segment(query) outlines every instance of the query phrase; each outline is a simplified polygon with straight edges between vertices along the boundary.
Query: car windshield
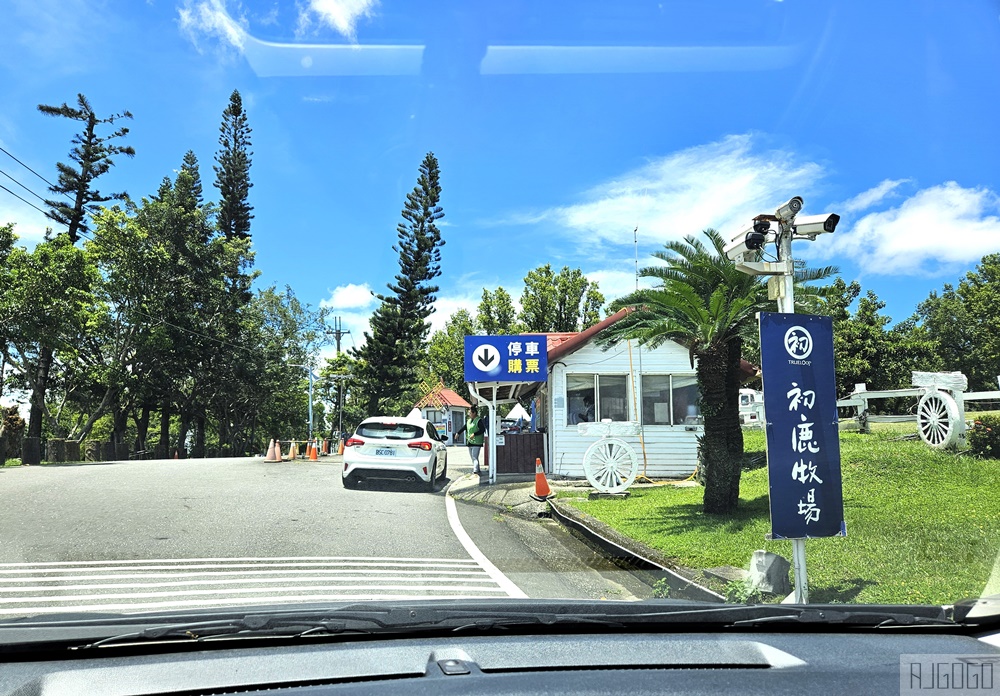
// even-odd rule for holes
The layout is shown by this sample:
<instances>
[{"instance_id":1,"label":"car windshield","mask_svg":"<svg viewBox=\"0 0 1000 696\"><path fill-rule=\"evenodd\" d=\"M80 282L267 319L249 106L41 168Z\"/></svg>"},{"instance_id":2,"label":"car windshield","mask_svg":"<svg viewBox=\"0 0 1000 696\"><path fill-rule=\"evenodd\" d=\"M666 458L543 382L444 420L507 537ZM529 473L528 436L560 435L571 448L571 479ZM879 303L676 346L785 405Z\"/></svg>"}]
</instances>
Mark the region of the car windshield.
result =
<instances>
[{"instance_id":1,"label":"car windshield","mask_svg":"<svg viewBox=\"0 0 1000 696\"><path fill-rule=\"evenodd\" d=\"M1000 8L994 0L899 2L768 0L469 0L0 0L0 625L17 618L371 602L582 600L650 603L918 605L937 608L1000 593L1000 100Z\"/></svg>"}]
</instances>

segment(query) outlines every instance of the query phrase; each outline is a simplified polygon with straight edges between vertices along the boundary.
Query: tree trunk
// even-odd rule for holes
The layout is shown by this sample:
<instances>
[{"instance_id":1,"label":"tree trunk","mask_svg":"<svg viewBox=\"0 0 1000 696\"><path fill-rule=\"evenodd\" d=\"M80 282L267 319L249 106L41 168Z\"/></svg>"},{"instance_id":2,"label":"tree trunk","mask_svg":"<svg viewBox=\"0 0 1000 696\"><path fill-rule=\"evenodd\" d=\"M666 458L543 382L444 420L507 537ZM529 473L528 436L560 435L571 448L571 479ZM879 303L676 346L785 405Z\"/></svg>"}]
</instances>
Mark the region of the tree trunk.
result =
<instances>
[{"instance_id":1,"label":"tree trunk","mask_svg":"<svg viewBox=\"0 0 1000 696\"><path fill-rule=\"evenodd\" d=\"M169 448L170 436L170 400L165 398L162 404L160 414L160 434L158 446L158 456L161 458L170 458Z\"/></svg>"},{"instance_id":2,"label":"tree trunk","mask_svg":"<svg viewBox=\"0 0 1000 696\"><path fill-rule=\"evenodd\" d=\"M120 406L116 406L112 411L113 422L112 441L117 445L127 441L127 414L124 408Z\"/></svg>"},{"instance_id":3,"label":"tree trunk","mask_svg":"<svg viewBox=\"0 0 1000 696\"><path fill-rule=\"evenodd\" d=\"M176 448L184 457L187 437L190 429L190 416L187 412L182 411Z\"/></svg>"},{"instance_id":4,"label":"tree trunk","mask_svg":"<svg viewBox=\"0 0 1000 696\"><path fill-rule=\"evenodd\" d=\"M148 435L148 431L150 415L152 409L150 404L144 404L141 408L139 417L135 421L137 432L135 447L136 452L140 452L146 450L146 443Z\"/></svg>"},{"instance_id":5,"label":"tree trunk","mask_svg":"<svg viewBox=\"0 0 1000 696\"><path fill-rule=\"evenodd\" d=\"M738 503L744 445L743 430L739 410L739 390L741 386L741 378L740 363L742 356L743 344L742 339L738 338L728 344L728 366L726 378L726 392L724 409L727 433L727 449L734 463L735 471L730 480L729 498L733 509Z\"/></svg>"},{"instance_id":6,"label":"tree trunk","mask_svg":"<svg viewBox=\"0 0 1000 696\"><path fill-rule=\"evenodd\" d=\"M89 434L93 426L100 417L104 415L108 407L116 395L116 389L110 386L106 391L101 403L95 412L91 414L83 428L75 438L79 441L83 441Z\"/></svg>"},{"instance_id":7,"label":"tree trunk","mask_svg":"<svg viewBox=\"0 0 1000 696\"><path fill-rule=\"evenodd\" d=\"M710 348L698 355L697 374L702 393L702 411L705 429L701 444L700 459L704 484L704 513L723 514L734 510L738 499L732 500L732 477L739 477L739 462L731 456L728 445L730 434L725 411L727 374L729 366L728 348L724 345Z\"/></svg>"},{"instance_id":8,"label":"tree trunk","mask_svg":"<svg viewBox=\"0 0 1000 696\"><path fill-rule=\"evenodd\" d=\"M203 458L206 456L205 445L205 434L206 419L204 415L200 415L195 418L195 442L193 447L191 456L195 458Z\"/></svg>"},{"instance_id":9,"label":"tree trunk","mask_svg":"<svg viewBox=\"0 0 1000 696\"><path fill-rule=\"evenodd\" d=\"M39 356L32 387L32 392L30 400L29 422L26 437L40 439L42 435L42 421L44 414L44 402L49 374L53 359L54 352L52 348L43 345L39 352Z\"/></svg>"}]
</instances>

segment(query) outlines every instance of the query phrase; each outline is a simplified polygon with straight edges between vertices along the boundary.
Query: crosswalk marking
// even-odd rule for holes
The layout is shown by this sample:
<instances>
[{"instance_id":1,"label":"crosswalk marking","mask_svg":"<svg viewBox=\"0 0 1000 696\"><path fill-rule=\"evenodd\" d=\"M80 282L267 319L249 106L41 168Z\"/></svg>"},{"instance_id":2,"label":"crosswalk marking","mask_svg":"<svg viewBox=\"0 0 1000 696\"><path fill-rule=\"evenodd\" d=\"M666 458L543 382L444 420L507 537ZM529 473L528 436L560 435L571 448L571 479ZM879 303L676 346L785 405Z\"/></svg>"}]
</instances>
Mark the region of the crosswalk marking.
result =
<instances>
[{"instance_id":1,"label":"crosswalk marking","mask_svg":"<svg viewBox=\"0 0 1000 696\"><path fill-rule=\"evenodd\" d=\"M487 569L474 559L374 558L352 557L278 557L266 558L145 559L24 563L0 563L0 615L24 615L71 611L143 611L174 608L297 602L487 597L504 597L510 594Z\"/></svg>"}]
</instances>

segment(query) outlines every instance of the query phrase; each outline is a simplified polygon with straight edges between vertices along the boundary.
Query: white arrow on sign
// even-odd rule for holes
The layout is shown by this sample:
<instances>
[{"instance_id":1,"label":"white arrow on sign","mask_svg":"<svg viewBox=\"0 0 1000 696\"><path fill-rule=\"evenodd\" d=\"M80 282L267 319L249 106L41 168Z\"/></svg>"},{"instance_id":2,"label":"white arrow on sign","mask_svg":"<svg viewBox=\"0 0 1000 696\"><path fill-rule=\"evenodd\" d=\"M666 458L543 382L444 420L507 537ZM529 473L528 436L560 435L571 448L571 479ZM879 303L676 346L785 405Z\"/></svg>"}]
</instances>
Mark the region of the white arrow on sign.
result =
<instances>
[{"instance_id":1,"label":"white arrow on sign","mask_svg":"<svg viewBox=\"0 0 1000 696\"><path fill-rule=\"evenodd\" d=\"M473 352L472 356L474 365L478 370L489 373L498 371L500 367L500 353L493 345L485 344L476 348Z\"/></svg>"}]
</instances>

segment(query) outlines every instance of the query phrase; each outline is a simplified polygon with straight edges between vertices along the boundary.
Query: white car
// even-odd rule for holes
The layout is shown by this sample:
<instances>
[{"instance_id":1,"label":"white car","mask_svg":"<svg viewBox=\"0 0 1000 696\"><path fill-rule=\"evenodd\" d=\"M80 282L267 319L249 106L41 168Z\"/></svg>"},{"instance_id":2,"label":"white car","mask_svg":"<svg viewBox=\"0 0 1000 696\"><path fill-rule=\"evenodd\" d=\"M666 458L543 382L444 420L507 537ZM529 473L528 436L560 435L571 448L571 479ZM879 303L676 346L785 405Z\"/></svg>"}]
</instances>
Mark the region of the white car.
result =
<instances>
[{"instance_id":1,"label":"white car","mask_svg":"<svg viewBox=\"0 0 1000 696\"><path fill-rule=\"evenodd\" d=\"M366 419L346 442L343 458L343 484L345 488L355 488L360 480L367 478L393 478L424 482L431 491L435 490L436 482L447 474L447 450L445 442L433 423L421 418L400 418L379 416Z\"/></svg>"}]
</instances>

